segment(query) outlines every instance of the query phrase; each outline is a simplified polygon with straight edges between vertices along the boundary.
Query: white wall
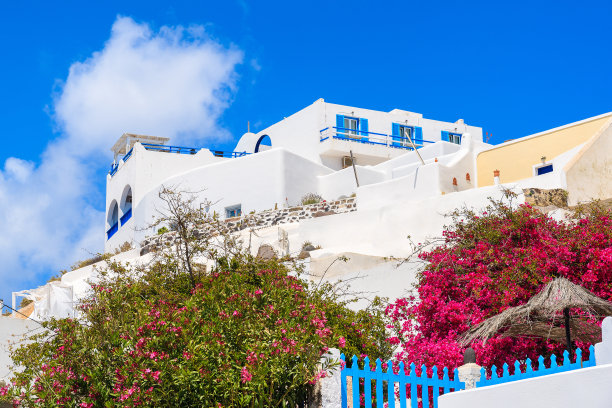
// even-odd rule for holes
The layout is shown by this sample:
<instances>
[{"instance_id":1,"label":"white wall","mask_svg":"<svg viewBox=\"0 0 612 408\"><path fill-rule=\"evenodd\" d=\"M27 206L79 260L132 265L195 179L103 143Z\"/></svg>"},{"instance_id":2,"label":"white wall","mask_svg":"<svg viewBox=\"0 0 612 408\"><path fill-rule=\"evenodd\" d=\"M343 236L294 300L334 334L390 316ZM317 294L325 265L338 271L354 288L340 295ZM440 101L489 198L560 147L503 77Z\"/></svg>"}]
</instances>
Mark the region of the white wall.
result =
<instances>
[{"instance_id":1,"label":"white wall","mask_svg":"<svg viewBox=\"0 0 612 408\"><path fill-rule=\"evenodd\" d=\"M315 243L330 252L355 252L368 255L406 257L411 251L408 238L409 234L415 243L422 242L427 238L440 236L444 226L449 220L444 216L457 208L464 206L482 208L489 204L489 197L497 199L502 198L503 192L499 187L495 186L430 197L414 201L408 198L393 199L397 185L387 182L379 184L391 185L385 195L376 202L380 204L366 207L359 201L361 192L371 186L360 187L357 193L358 204L356 212L306 220L299 225L300 242L309 241ZM520 203L525 201L521 190L514 190L519 196L516 201ZM385 201L384 197L391 197Z\"/></svg>"},{"instance_id":2,"label":"white wall","mask_svg":"<svg viewBox=\"0 0 612 408\"><path fill-rule=\"evenodd\" d=\"M125 228L120 228L117 234L107 241L106 250L110 250L123 242L121 233L123 229L131 233L137 243L149 235L155 234L155 231L146 229L158 215L163 206L158 196L158 192L162 185L196 193L202 203L206 198L213 203L209 211L215 211L224 218L226 207L240 204L243 215L252 211L260 211L273 208L297 205L305 194L318 191L318 176L330 174L332 170L294 154L282 148L274 148L268 151L198 167L162 180L151 190L144 192L137 204L133 206L133 228L128 224Z\"/></svg>"},{"instance_id":3,"label":"white wall","mask_svg":"<svg viewBox=\"0 0 612 408\"><path fill-rule=\"evenodd\" d=\"M568 162L564 168L569 195L568 200L569 205L575 205L580 202L590 201L592 199L605 199L612 198L612 124L603 129L584 145L572 161Z\"/></svg>"},{"instance_id":4,"label":"white wall","mask_svg":"<svg viewBox=\"0 0 612 408\"><path fill-rule=\"evenodd\" d=\"M550 375L464 391L453 392L440 397L438 403L440 408L540 408L544 407L567 408L585 407L592 408L612 408L612 364L606 365L580 369L568 372Z\"/></svg>"},{"instance_id":5,"label":"white wall","mask_svg":"<svg viewBox=\"0 0 612 408\"><path fill-rule=\"evenodd\" d=\"M361 186L382 182L385 178L385 173L375 170L375 168L368 166L362 166L356 165L354 171L352 166L323 176L319 176L319 185L318 190L320 195L325 199L329 201L334 200L343 195L348 197L357 191L357 184L355 178L355 170L356 172L360 187Z\"/></svg>"},{"instance_id":6,"label":"white wall","mask_svg":"<svg viewBox=\"0 0 612 408\"><path fill-rule=\"evenodd\" d=\"M40 332L41 329L39 324L31 320L0 316L0 380L8 381L12 371L8 367L13 364L10 355L10 348L15 347L25 342L25 336L30 336Z\"/></svg>"}]
</instances>

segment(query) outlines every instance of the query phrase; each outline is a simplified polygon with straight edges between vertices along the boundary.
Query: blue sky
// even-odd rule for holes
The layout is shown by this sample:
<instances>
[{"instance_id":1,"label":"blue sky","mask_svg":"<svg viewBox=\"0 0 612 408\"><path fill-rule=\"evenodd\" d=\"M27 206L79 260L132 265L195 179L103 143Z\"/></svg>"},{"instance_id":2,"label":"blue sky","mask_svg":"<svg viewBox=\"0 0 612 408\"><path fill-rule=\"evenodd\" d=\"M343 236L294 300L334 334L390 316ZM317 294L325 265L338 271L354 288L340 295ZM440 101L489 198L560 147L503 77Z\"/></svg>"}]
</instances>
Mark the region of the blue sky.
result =
<instances>
[{"instance_id":1,"label":"blue sky","mask_svg":"<svg viewBox=\"0 0 612 408\"><path fill-rule=\"evenodd\" d=\"M439 2L312 1L308 2L186 1L145 1L76 2L6 1L0 5L0 71L1 83L0 113L3 147L0 152L0 217L6 237L0 240L0 254L7 259L0 268L0 298L10 299L10 291L32 287L45 282L50 275L102 248L105 174L110 158L109 148L122 131L146 131L187 143L231 149L249 121L256 132L322 97L330 102L383 110L398 108L419 112L433 119L454 121L460 118L493 134L491 142L498 143L612 110L612 31L609 27L612 5L608 2ZM113 49L111 27L118 27L118 16L128 17L126 31L145 27L151 32L145 41L154 42L158 33L164 43L154 53L135 60L157 67L151 58L166 58L178 49L186 59L195 46L207 78L193 93L213 91L205 111L190 105L180 106L182 123L189 122L191 127L179 126L172 115L155 120L165 105L144 106L133 116L124 106L118 114L104 106L127 97L113 77L112 67L103 72L104 81L93 83L92 75L79 73L79 67L100 67ZM151 92L164 88L150 75L137 84ZM191 95L168 91L167 106L173 106ZM108 99L86 99L101 89L108 89ZM84 100L94 113L77 110ZM206 68L207 58L215 59L217 68ZM181 39L174 43L161 30ZM188 89L183 82L172 88ZM46 250L37 249L48 242Z\"/></svg>"}]
</instances>

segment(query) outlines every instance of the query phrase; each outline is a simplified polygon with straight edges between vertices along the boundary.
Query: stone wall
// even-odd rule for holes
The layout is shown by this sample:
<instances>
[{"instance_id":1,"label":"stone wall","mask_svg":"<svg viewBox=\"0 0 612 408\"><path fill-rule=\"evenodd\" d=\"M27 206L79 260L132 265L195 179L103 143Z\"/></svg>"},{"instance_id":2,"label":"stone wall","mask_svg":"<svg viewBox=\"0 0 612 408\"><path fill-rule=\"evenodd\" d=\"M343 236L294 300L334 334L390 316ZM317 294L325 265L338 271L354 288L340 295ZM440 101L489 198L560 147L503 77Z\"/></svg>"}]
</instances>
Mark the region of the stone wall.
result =
<instances>
[{"instance_id":1,"label":"stone wall","mask_svg":"<svg viewBox=\"0 0 612 408\"><path fill-rule=\"evenodd\" d=\"M563 189L549 189L529 188L523 190L525 197L525 202L531 206L542 207L546 207L553 206L561 208L567 208L568 192Z\"/></svg>"},{"instance_id":2,"label":"stone wall","mask_svg":"<svg viewBox=\"0 0 612 408\"><path fill-rule=\"evenodd\" d=\"M263 228L281 224L297 222L307 219L356 211L356 205L355 198L352 197L330 202L323 201L319 203L301 206L272 210L268 210L257 213L249 214L245 214L240 217L230 218L225 220L225 225L228 232L236 232L248 228ZM141 245L141 256L161 246L172 245L177 239L176 233L172 231L161 235L149 237L144 240ZM195 230L196 235L200 233L204 235L205 231Z\"/></svg>"}]
</instances>

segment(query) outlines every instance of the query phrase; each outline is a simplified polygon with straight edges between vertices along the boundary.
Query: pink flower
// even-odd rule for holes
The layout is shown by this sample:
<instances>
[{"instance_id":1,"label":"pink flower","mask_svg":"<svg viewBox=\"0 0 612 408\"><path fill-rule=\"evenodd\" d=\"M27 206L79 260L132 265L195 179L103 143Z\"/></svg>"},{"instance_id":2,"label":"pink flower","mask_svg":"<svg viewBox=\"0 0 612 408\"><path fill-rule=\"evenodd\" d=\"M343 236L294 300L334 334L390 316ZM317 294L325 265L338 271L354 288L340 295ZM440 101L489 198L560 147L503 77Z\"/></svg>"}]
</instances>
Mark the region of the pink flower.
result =
<instances>
[{"instance_id":1,"label":"pink flower","mask_svg":"<svg viewBox=\"0 0 612 408\"><path fill-rule=\"evenodd\" d=\"M340 348L344 348L346 344L346 339L344 337L340 337L338 340L338 343Z\"/></svg>"},{"instance_id":2,"label":"pink flower","mask_svg":"<svg viewBox=\"0 0 612 408\"><path fill-rule=\"evenodd\" d=\"M243 383L250 382L252 379L252 375L251 375L245 365L245 367L242 368L241 373L241 380Z\"/></svg>"},{"instance_id":3,"label":"pink flower","mask_svg":"<svg viewBox=\"0 0 612 408\"><path fill-rule=\"evenodd\" d=\"M263 291L261 289L257 289L255 292L255 295L259 295L263 294Z\"/></svg>"}]
</instances>

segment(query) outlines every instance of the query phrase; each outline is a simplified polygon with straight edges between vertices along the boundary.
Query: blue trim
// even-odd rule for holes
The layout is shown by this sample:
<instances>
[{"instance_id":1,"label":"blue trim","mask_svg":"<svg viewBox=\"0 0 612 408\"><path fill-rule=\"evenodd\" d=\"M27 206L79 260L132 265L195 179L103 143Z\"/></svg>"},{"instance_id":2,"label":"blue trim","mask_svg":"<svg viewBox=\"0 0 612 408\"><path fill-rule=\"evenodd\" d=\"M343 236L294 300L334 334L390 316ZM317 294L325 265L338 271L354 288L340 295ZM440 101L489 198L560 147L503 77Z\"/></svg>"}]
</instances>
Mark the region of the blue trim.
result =
<instances>
[{"instance_id":1,"label":"blue trim","mask_svg":"<svg viewBox=\"0 0 612 408\"><path fill-rule=\"evenodd\" d=\"M342 127L328 127L320 131L321 133L332 128L333 130L331 137L335 139L360 143L366 144L386 146L389 147L409 150L413 150L412 146L409 143L409 138L402 137L398 135L396 136L373 132L362 132L366 135L371 136L381 136L382 141L376 141L376 138L371 138L352 135L349 138L346 131L353 130ZM435 143L434 141L422 140L422 130L421 132L421 137L417 145L417 140L414 140L417 148L421 148L424 143ZM330 138L330 136L328 135L320 139L320 143ZM415 127L415 132L418 136L420 127Z\"/></svg>"},{"instance_id":2,"label":"blue trim","mask_svg":"<svg viewBox=\"0 0 612 408\"><path fill-rule=\"evenodd\" d=\"M270 135L264 134L266 135L262 135L258 140L255 147L254 152L255 153L259 152L259 149L262 142L266 137L270 140L270 147L271 145L271 138L268 136ZM266 146L265 144L264 146Z\"/></svg>"},{"instance_id":3,"label":"blue trim","mask_svg":"<svg viewBox=\"0 0 612 408\"><path fill-rule=\"evenodd\" d=\"M120 221L121 226L125 225L126 222L131 218L132 214L132 210L131 208L121 216Z\"/></svg>"},{"instance_id":4,"label":"blue trim","mask_svg":"<svg viewBox=\"0 0 612 408\"><path fill-rule=\"evenodd\" d=\"M422 127L415 126L414 138L414 142L417 147L422 145L424 141L423 136L423 132Z\"/></svg>"},{"instance_id":5,"label":"blue trim","mask_svg":"<svg viewBox=\"0 0 612 408\"><path fill-rule=\"evenodd\" d=\"M117 221L113 226L112 225L108 231L107 229L107 239L110 239L118 230L118 224Z\"/></svg>"},{"instance_id":6,"label":"blue trim","mask_svg":"<svg viewBox=\"0 0 612 408\"><path fill-rule=\"evenodd\" d=\"M366 136L361 139L367 141L368 139L367 137L369 133L368 130L368 119L363 118L358 119L359 134L362 136Z\"/></svg>"},{"instance_id":7,"label":"blue trim","mask_svg":"<svg viewBox=\"0 0 612 408\"><path fill-rule=\"evenodd\" d=\"M195 155L201 148L177 146L162 145L146 143L141 143L146 150L159 152L170 153ZM212 152L215 157L234 158L245 156L251 153L243 152L223 151L221 150L207 149ZM118 164L112 165L109 173L112 178L118 169ZM122 159L124 162L131 157L133 150L132 148Z\"/></svg>"},{"instance_id":8,"label":"blue trim","mask_svg":"<svg viewBox=\"0 0 612 408\"><path fill-rule=\"evenodd\" d=\"M543 166L536 169L537 176L553 172L553 164L548 164L550 165Z\"/></svg>"}]
</instances>

